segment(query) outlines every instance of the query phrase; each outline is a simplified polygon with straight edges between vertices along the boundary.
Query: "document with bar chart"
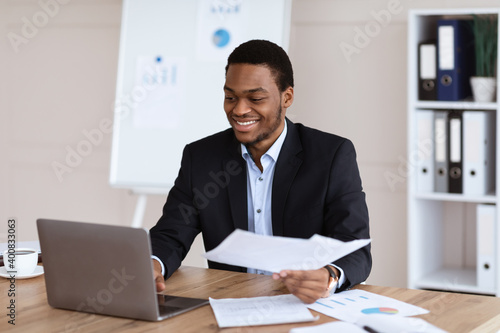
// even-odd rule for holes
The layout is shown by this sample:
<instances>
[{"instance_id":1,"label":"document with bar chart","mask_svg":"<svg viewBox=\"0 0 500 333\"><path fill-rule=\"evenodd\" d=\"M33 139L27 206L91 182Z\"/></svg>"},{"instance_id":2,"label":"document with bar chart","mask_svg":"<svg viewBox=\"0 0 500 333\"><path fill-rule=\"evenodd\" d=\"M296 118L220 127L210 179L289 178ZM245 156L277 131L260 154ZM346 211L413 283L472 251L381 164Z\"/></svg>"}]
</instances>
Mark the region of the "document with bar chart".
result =
<instances>
[{"instance_id":1,"label":"document with bar chart","mask_svg":"<svg viewBox=\"0 0 500 333\"><path fill-rule=\"evenodd\" d=\"M329 316L336 318L340 320L354 323L364 316L375 314L383 314L389 316L404 316L402 317L424 314L430 311L395 299L361 290L350 290L335 294L327 298L321 298L313 304L308 305L309 308Z\"/></svg>"}]
</instances>

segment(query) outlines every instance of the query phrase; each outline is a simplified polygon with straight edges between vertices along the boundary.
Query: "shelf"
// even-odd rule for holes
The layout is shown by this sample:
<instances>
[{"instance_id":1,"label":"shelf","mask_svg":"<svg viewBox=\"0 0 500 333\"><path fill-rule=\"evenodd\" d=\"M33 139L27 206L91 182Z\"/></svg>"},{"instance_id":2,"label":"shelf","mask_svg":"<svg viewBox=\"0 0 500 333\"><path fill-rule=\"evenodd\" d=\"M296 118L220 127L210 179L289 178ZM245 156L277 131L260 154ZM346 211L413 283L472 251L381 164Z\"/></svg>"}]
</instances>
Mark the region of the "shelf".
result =
<instances>
[{"instance_id":1,"label":"shelf","mask_svg":"<svg viewBox=\"0 0 500 333\"><path fill-rule=\"evenodd\" d=\"M460 147L460 162L464 157L464 140L478 146L477 154L468 144L467 154L469 159L476 158L488 162L487 168L494 166L494 177L489 178L488 188L491 192L479 195L458 193L433 192L429 182L432 174L423 177L415 172L408 174L408 284L410 288L429 289L492 295L500 296L500 253L498 249L500 242L500 215L499 211L500 203L500 162L500 118L497 114L500 110L500 91L497 89L497 101L486 103L477 102L470 97L457 101L427 100L419 100L419 87L421 83L420 44L435 40L437 52L439 48L439 28L442 24L440 19L459 19L470 18L474 15L500 18L500 8L465 8L461 9L433 9L409 10L408 23L408 78L407 85L408 153L407 157L415 171L422 167L428 167L439 155L439 161L451 161L453 156L450 141L451 117L436 117L436 112L454 110L464 113L469 110L474 115L482 112L490 118L481 123L487 133L481 133L478 125L468 119L467 126L467 137L463 136L464 121L460 121L460 136L454 136L453 147ZM477 274L482 272L475 267L479 261L478 256L485 243L494 245L488 248L488 254L492 259L494 285L477 281ZM438 70L440 59L436 54L435 62L429 62L429 69ZM483 208L496 211L488 216L478 215ZM443 120L445 125L445 145L439 144L443 142L438 135L443 134ZM434 77L436 86L440 85L439 74L437 71ZM483 140L488 140L488 147L481 151ZM494 79L498 88L500 86L500 75ZM500 68L500 56L493 67ZM482 227L493 225L486 233ZM491 139L490 130L495 134L495 139ZM500 26L497 22L496 30L500 32ZM482 138L479 134L486 134ZM466 186L466 193L470 192Z\"/></svg>"},{"instance_id":2,"label":"shelf","mask_svg":"<svg viewBox=\"0 0 500 333\"><path fill-rule=\"evenodd\" d=\"M428 275L424 278L418 280L416 287L422 289L433 289L451 291L474 293L493 295L495 294L495 290L489 290L477 287L476 271L475 268L465 269L443 268Z\"/></svg>"},{"instance_id":3,"label":"shelf","mask_svg":"<svg viewBox=\"0 0 500 333\"><path fill-rule=\"evenodd\" d=\"M496 204L497 199L495 195L471 196L461 194L445 193L437 193L413 193L412 196L416 199L420 199L442 201L464 202L477 203L487 203Z\"/></svg>"},{"instance_id":4,"label":"shelf","mask_svg":"<svg viewBox=\"0 0 500 333\"><path fill-rule=\"evenodd\" d=\"M460 101L456 102L440 101L416 101L414 107L420 109L448 109L471 110L494 110L498 109L499 105L495 102L491 103L479 103L471 101Z\"/></svg>"}]
</instances>

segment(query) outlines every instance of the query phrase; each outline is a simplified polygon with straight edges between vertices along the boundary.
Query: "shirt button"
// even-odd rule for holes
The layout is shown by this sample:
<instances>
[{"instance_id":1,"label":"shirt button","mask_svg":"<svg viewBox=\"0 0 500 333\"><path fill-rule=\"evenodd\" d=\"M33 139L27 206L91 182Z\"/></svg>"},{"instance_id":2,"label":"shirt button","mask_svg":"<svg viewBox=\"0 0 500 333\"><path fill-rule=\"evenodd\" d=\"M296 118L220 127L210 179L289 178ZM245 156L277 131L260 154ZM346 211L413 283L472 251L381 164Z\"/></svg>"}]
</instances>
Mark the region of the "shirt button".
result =
<instances>
[{"instance_id":1,"label":"shirt button","mask_svg":"<svg viewBox=\"0 0 500 333\"><path fill-rule=\"evenodd\" d=\"M258 178L259 181L263 181L263 178L261 177Z\"/></svg>"},{"instance_id":2,"label":"shirt button","mask_svg":"<svg viewBox=\"0 0 500 333\"><path fill-rule=\"evenodd\" d=\"M261 209L257 209L257 213L261 213Z\"/></svg>"}]
</instances>

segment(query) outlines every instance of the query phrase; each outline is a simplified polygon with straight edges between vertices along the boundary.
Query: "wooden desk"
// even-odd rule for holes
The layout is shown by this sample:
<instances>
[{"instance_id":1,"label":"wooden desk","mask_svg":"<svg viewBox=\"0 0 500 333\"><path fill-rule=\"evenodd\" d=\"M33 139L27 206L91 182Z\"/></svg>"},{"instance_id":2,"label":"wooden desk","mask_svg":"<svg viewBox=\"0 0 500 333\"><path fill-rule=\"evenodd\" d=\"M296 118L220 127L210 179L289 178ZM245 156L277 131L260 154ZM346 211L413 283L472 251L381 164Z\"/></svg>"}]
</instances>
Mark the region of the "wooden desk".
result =
<instances>
[{"instance_id":1,"label":"wooden desk","mask_svg":"<svg viewBox=\"0 0 500 333\"><path fill-rule=\"evenodd\" d=\"M161 322L149 322L83 313L51 308L47 303L44 276L31 279L16 281L16 328L24 332L174 332L287 332L294 327L317 325L336 320L320 314L320 320L312 323L277 325L219 329L210 306L206 306ZM361 285L357 288L387 296L428 309L430 313L420 317L437 326L450 332L497 332L500 328L500 298L452 293L426 291L366 285ZM167 282L166 294L204 298L212 297L217 298L267 296L287 293L286 289L279 283L266 276L190 267L181 267ZM13 327L7 323L7 309L9 298L6 294L10 283L5 279L1 279L0 284L0 321L0 332Z\"/></svg>"}]
</instances>

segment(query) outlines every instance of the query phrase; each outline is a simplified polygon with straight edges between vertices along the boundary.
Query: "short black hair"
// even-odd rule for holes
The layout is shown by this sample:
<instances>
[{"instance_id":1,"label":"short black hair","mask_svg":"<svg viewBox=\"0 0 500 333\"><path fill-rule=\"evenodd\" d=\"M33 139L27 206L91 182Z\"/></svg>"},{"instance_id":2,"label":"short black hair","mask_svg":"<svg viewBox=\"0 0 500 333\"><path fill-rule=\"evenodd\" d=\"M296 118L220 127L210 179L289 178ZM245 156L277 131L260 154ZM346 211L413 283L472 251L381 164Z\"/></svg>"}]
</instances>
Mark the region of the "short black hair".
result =
<instances>
[{"instance_id":1,"label":"short black hair","mask_svg":"<svg viewBox=\"0 0 500 333\"><path fill-rule=\"evenodd\" d=\"M276 44L266 40L250 40L236 47L229 56L225 69L226 75L230 64L243 64L262 65L269 68L274 78L280 92L284 92L288 87L292 87L294 86L292 65L288 56L282 48Z\"/></svg>"}]
</instances>

